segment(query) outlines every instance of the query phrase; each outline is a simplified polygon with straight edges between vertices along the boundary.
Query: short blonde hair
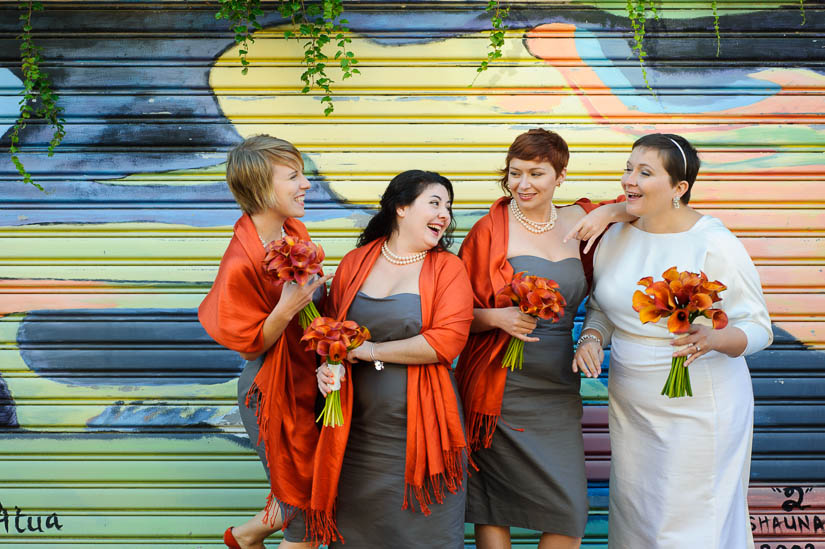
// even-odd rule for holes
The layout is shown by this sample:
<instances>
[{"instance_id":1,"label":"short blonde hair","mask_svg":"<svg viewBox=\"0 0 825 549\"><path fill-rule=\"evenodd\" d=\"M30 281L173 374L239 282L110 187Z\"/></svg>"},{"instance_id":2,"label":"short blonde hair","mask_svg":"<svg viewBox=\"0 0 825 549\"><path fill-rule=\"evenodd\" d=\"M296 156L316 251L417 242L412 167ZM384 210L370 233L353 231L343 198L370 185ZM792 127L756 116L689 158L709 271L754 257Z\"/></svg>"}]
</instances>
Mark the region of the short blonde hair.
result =
<instances>
[{"instance_id":1,"label":"short blonde hair","mask_svg":"<svg viewBox=\"0 0 825 549\"><path fill-rule=\"evenodd\" d=\"M273 165L284 165L303 172L304 163L300 153L290 142L263 134L250 137L229 151L226 172L226 181L236 201L242 210L248 214L259 213L272 205L272 185Z\"/></svg>"}]
</instances>

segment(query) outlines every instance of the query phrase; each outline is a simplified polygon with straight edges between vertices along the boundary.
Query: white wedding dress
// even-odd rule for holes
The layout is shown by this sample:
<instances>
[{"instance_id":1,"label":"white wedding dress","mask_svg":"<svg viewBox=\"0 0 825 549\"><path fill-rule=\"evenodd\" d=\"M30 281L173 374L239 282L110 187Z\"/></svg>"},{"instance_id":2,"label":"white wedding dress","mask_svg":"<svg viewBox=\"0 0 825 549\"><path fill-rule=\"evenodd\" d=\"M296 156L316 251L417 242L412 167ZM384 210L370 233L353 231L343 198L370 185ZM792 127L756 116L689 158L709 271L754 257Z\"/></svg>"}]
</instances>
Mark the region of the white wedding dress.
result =
<instances>
[{"instance_id":1,"label":"white wedding dress","mask_svg":"<svg viewBox=\"0 0 825 549\"><path fill-rule=\"evenodd\" d=\"M729 316L729 324L743 330L748 340L744 356L765 348L772 340L771 325L756 269L741 243L718 219L703 215L688 232L660 234L648 233L626 223L615 224L604 233L595 255L594 284L585 327L598 329L606 338L612 331L609 375L609 423L612 458L611 468L608 548L613 549L753 549L753 542L748 516L747 500L753 423L753 392L747 365L743 357L732 358L712 350L689 366L693 397L668 398L660 394L671 367L672 337L667 330L667 319L643 325L632 307L632 296L640 279L648 275L659 281L664 271L675 265L679 271L705 272L710 280L718 280L727 286L718 305Z\"/></svg>"}]
</instances>

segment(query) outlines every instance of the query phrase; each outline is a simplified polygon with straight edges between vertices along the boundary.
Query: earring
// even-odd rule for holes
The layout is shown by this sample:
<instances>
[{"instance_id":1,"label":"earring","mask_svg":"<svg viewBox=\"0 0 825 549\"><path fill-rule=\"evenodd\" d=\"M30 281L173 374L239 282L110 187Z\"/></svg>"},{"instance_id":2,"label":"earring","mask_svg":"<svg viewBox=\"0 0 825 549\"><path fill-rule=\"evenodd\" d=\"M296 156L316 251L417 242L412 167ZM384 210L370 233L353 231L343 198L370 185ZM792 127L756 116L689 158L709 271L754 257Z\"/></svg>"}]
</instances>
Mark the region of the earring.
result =
<instances>
[{"instance_id":1,"label":"earring","mask_svg":"<svg viewBox=\"0 0 825 549\"><path fill-rule=\"evenodd\" d=\"M680 202L679 197L674 196L672 202L673 207L674 209L678 209L680 206Z\"/></svg>"}]
</instances>

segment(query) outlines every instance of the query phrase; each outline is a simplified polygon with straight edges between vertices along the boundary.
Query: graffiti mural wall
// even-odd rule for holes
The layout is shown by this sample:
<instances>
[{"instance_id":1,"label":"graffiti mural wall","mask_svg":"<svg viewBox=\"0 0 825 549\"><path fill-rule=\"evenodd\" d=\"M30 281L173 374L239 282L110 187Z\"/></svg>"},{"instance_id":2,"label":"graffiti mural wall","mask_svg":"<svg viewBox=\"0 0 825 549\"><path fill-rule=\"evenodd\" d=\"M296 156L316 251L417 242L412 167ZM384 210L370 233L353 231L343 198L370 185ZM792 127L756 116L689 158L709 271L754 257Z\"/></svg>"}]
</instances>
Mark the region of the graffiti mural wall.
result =
<instances>
[{"instance_id":1,"label":"graffiti mural wall","mask_svg":"<svg viewBox=\"0 0 825 549\"><path fill-rule=\"evenodd\" d=\"M214 344L197 324L196 307L209 289L239 213L224 183L225 150L245 137L265 132L294 142L303 152L313 184L305 222L327 251L330 267L350 248L387 181L402 169L419 168L439 171L454 181L460 236L498 195L496 177L513 137L539 125L559 132L571 144L571 161L561 200L614 198L631 143L642 134L658 131L683 134L699 148L704 165L691 204L719 218L740 237L757 264L776 333L773 346L750 360L757 403L750 496L751 523L759 549L825 549L825 113L825 2L806 0L801 6L768 2L721 4L719 57L709 2L663 3L660 21L649 20L646 41L648 90L632 49L632 32L621 2L565 2L530 2L512 7L502 59L476 79L476 67L486 54L488 21L479 3L357 3L347 14L362 75L335 83L335 113L324 118L319 96L299 93L301 45L284 37L285 22L267 14L249 54L252 66L244 77L232 35L214 16L216 5L181 1L86 3L49 2L33 21L49 72L65 110L67 137L52 159L47 157L48 129L33 123L23 133L24 161L45 192L21 184L6 152L0 152L0 395L0 542L37 549L61 540L61 547L219 547L222 529L261 508L267 489L260 465L246 440L234 402L241 357ZM591 513L585 547L606 547L609 455L606 412L606 378L583 381ZM16 5L4 3L0 11L0 145L6 151L21 89ZM513 532L522 546L536 546L535 532Z\"/></svg>"}]
</instances>

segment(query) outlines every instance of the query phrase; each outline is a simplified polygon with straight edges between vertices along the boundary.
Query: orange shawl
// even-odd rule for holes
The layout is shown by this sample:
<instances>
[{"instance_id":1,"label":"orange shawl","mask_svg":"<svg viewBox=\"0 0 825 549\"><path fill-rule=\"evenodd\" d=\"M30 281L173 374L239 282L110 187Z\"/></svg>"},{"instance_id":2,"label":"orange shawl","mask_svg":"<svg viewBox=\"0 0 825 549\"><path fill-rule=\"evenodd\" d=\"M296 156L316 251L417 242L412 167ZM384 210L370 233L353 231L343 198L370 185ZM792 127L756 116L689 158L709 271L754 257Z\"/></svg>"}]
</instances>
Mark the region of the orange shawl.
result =
<instances>
[{"instance_id":1,"label":"orange shawl","mask_svg":"<svg viewBox=\"0 0 825 549\"><path fill-rule=\"evenodd\" d=\"M461 423L459 405L450 378L451 363L464 347L472 321L472 289L462 262L454 254L444 251L434 251L426 255L419 278L422 326L421 333L436 352L439 363L407 366L407 431L405 477L406 486L401 509L410 506L410 496L414 497L425 516L430 513L428 506L433 500L442 504L445 488L453 493L461 488L467 447ZM340 537L333 520L339 479L352 417L353 385L345 381L340 394L345 426L333 428L324 427L319 440L315 464L312 500L313 521L321 540L328 543ZM350 306L377 259L384 239L380 238L348 253L339 266L330 289L327 314L341 320L345 319ZM351 379L349 364L345 363L347 379Z\"/></svg>"},{"instance_id":2,"label":"orange shawl","mask_svg":"<svg viewBox=\"0 0 825 549\"><path fill-rule=\"evenodd\" d=\"M495 329L471 334L460 356L456 370L456 377L464 407L468 441L472 451L491 446L493 434L500 416L507 370L501 367L504 349L511 336L502 330ZM473 288L474 308L495 308L495 292L512 281L513 269L507 260L508 228L508 207L511 197L502 197L491 206L489 212L474 225L463 242L459 253L471 278ZM581 253L582 262L589 286L592 278L592 255L595 249L595 244L587 254ZM605 203L594 204L584 197L575 203L588 212ZM580 250L584 248L586 242L582 242Z\"/></svg>"},{"instance_id":3,"label":"orange shawl","mask_svg":"<svg viewBox=\"0 0 825 549\"><path fill-rule=\"evenodd\" d=\"M316 361L314 353L305 351L299 342L302 332L296 315L282 335L268 351L263 364L247 396L247 403L256 398L260 438L264 443L270 474L271 491L267 501L265 521L274 521L277 502L286 508L283 519L285 527L298 510L309 511L312 476L312 462L318 435L314 415L314 406L317 391L315 373ZM198 317L208 334L220 344L235 351L255 354L263 352L263 324L280 299L281 289L265 277L263 269L264 249L250 216L244 214L235 225L233 237L221 261L217 277L209 293L199 307ZM309 233L300 221L288 218L284 226L286 232L303 240L309 240Z\"/></svg>"}]
</instances>

